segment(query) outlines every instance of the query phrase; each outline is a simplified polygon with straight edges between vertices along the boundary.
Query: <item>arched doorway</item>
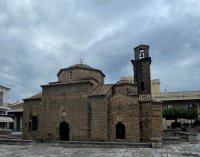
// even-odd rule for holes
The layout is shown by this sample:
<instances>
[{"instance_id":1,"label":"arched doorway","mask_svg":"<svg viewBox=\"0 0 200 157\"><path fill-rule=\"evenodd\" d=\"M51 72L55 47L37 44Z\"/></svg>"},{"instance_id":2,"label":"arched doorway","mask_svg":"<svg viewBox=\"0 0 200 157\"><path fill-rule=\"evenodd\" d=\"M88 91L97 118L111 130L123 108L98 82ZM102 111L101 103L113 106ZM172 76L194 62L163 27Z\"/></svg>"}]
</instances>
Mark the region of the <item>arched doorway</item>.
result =
<instances>
[{"instance_id":1,"label":"arched doorway","mask_svg":"<svg viewBox=\"0 0 200 157\"><path fill-rule=\"evenodd\" d=\"M125 139L125 125L121 123L117 123L119 124L116 124L116 139Z\"/></svg>"},{"instance_id":2,"label":"arched doorway","mask_svg":"<svg viewBox=\"0 0 200 157\"><path fill-rule=\"evenodd\" d=\"M69 127L68 123L64 122L61 122L59 128L59 140L66 141L70 140L69 139Z\"/></svg>"}]
</instances>

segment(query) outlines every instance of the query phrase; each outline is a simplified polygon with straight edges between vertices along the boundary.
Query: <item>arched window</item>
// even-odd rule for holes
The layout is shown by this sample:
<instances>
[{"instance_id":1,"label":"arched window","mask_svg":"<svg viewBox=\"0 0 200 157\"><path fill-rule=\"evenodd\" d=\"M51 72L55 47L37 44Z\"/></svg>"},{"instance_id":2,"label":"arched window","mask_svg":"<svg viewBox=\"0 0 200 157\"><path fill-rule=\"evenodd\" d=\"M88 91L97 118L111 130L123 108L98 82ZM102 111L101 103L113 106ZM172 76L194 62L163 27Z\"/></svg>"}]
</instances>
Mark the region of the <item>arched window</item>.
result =
<instances>
[{"instance_id":1,"label":"arched window","mask_svg":"<svg viewBox=\"0 0 200 157\"><path fill-rule=\"evenodd\" d=\"M31 123L32 121L31 129L32 131L36 131L38 128L38 118L36 116L32 116L32 118Z\"/></svg>"},{"instance_id":2,"label":"arched window","mask_svg":"<svg viewBox=\"0 0 200 157\"><path fill-rule=\"evenodd\" d=\"M140 59L144 58L144 49L140 49L139 51L140 53L140 57L139 55Z\"/></svg>"},{"instance_id":3,"label":"arched window","mask_svg":"<svg viewBox=\"0 0 200 157\"><path fill-rule=\"evenodd\" d=\"M121 123L117 123L119 124L116 124L116 139L125 139L125 125Z\"/></svg>"},{"instance_id":4,"label":"arched window","mask_svg":"<svg viewBox=\"0 0 200 157\"><path fill-rule=\"evenodd\" d=\"M144 82L141 82L140 85L141 91L144 91L145 85L144 87Z\"/></svg>"}]
</instances>

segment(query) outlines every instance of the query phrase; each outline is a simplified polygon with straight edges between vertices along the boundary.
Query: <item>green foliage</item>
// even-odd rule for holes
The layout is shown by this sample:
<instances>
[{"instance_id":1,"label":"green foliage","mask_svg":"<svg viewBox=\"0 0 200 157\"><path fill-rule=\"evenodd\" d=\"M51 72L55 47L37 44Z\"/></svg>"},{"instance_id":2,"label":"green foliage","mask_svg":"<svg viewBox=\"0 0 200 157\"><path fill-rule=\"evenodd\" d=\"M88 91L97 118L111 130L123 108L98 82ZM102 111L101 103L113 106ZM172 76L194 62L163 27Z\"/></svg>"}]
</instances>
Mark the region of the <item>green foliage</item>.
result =
<instances>
[{"instance_id":1,"label":"green foliage","mask_svg":"<svg viewBox=\"0 0 200 157\"><path fill-rule=\"evenodd\" d=\"M187 108L186 116L187 114L186 119L198 119L198 112L196 108L189 108L188 110Z\"/></svg>"},{"instance_id":2,"label":"green foliage","mask_svg":"<svg viewBox=\"0 0 200 157\"><path fill-rule=\"evenodd\" d=\"M172 120L177 119L176 115L175 110L174 108L168 108L164 110L163 111L163 117L167 119L168 120Z\"/></svg>"},{"instance_id":3,"label":"green foliage","mask_svg":"<svg viewBox=\"0 0 200 157\"><path fill-rule=\"evenodd\" d=\"M199 127L200 125L200 120L196 119L194 123L192 124L196 127Z\"/></svg>"},{"instance_id":4,"label":"green foliage","mask_svg":"<svg viewBox=\"0 0 200 157\"><path fill-rule=\"evenodd\" d=\"M198 117L198 112L196 108L188 108L180 107L178 108L172 108L164 109L163 112L163 117L167 119L168 120L175 120L179 118L190 119L197 119Z\"/></svg>"}]
</instances>

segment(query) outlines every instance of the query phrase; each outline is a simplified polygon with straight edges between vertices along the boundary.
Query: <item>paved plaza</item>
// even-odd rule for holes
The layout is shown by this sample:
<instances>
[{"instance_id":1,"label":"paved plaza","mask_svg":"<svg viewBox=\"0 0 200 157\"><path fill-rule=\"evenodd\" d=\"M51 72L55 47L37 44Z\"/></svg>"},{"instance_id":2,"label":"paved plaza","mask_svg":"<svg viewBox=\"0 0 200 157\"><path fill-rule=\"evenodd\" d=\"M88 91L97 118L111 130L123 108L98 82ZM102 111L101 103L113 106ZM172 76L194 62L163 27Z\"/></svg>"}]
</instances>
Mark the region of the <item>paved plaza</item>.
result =
<instances>
[{"instance_id":1,"label":"paved plaza","mask_svg":"<svg viewBox=\"0 0 200 157\"><path fill-rule=\"evenodd\" d=\"M162 148L157 149L153 148L69 148L62 146L60 146L57 144L35 143L31 143L33 144L21 145L12 145L0 144L0 157L182 157L180 156L187 157L200 157L200 144L192 144L184 143L177 145L167 145Z\"/></svg>"}]
</instances>

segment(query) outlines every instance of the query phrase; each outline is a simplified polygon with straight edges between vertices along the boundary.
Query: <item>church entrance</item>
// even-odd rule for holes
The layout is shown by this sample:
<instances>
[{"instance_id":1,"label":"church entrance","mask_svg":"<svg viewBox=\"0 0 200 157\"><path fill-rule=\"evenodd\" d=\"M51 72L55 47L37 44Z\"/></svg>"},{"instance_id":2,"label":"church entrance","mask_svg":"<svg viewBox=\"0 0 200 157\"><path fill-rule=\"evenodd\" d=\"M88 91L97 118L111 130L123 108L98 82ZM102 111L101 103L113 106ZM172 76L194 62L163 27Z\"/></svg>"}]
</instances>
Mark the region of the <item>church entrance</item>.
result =
<instances>
[{"instance_id":1,"label":"church entrance","mask_svg":"<svg viewBox=\"0 0 200 157\"><path fill-rule=\"evenodd\" d=\"M125 125L121 123L117 123L119 124L116 124L116 139L125 139Z\"/></svg>"},{"instance_id":2,"label":"church entrance","mask_svg":"<svg viewBox=\"0 0 200 157\"><path fill-rule=\"evenodd\" d=\"M69 127L68 123L64 122L62 122L60 123L59 132L59 140L66 141L70 140L69 139Z\"/></svg>"}]
</instances>

